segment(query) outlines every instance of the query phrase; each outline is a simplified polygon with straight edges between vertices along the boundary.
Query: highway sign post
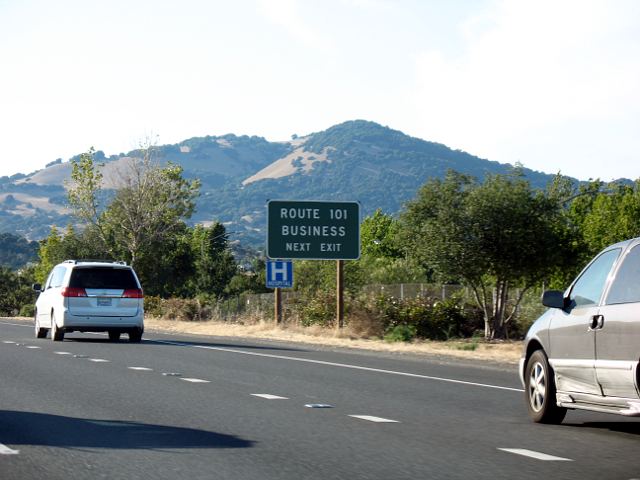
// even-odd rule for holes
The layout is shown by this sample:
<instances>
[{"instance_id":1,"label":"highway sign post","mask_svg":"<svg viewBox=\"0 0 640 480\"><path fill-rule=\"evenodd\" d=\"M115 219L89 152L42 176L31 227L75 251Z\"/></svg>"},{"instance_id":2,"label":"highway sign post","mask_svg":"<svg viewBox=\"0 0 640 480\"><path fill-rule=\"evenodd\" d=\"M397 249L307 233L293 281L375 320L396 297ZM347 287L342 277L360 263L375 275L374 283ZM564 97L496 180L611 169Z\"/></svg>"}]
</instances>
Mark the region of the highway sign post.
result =
<instances>
[{"instance_id":1,"label":"highway sign post","mask_svg":"<svg viewBox=\"0 0 640 480\"><path fill-rule=\"evenodd\" d=\"M266 288L274 288L274 310L275 320L277 324L282 323L282 315L281 288L291 288L293 285L293 263L290 261L276 261L268 260L266 264Z\"/></svg>"},{"instance_id":2,"label":"highway sign post","mask_svg":"<svg viewBox=\"0 0 640 480\"><path fill-rule=\"evenodd\" d=\"M360 256L360 204L355 202L293 201L281 200L275 200L267 202L267 257L271 259L282 259L337 260L336 285L337 292L336 313L337 327L342 328L344 320L344 277L343 268L344 260L357 260ZM276 289L276 322L279 322L279 289Z\"/></svg>"}]
</instances>

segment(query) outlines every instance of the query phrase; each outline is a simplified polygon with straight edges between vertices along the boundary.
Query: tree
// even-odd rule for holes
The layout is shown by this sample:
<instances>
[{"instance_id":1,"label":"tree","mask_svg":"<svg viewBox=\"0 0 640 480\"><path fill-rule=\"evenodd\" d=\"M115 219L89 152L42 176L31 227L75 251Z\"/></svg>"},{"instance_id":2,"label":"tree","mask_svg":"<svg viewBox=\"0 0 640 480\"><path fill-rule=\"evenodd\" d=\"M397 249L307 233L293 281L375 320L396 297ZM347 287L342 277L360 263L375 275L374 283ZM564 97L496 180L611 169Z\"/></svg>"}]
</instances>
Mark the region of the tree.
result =
<instances>
[{"instance_id":1,"label":"tree","mask_svg":"<svg viewBox=\"0 0 640 480\"><path fill-rule=\"evenodd\" d=\"M181 229L185 220L190 218L195 208L195 200L199 194L200 183L197 179L189 181L182 177L182 167L172 164L162 167L152 162L153 149L148 147L141 150L142 158L132 160L127 170L121 174L120 179L122 186L116 191L115 196L101 217L99 224L101 231L108 232L109 243L118 245L134 268L140 255L148 251L151 246L161 244Z\"/></svg>"},{"instance_id":2,"label":"tree","mask_svg":"<svg viewBox=\"0 0 640 480\"><path fill-rule=\"evenodd\" d=\"M374 214L365 218L361 224L360 228L361 244L361 255L366 256L396 258L400 258L404 255L399 247L398 249L396 238L398 227L398 222L392 216L384 214L381 209L377 209Z\"/></svg>"},{"instance_id":3,"label":"tree","mask_svg":"<svg viewBox=\"0 0 640 480\"><path fill-rule=\"evenodd\" d=\"M235 274L231 279L225 289L225 293L229 295L238 295L246 292L251 293L267 293L271 291L266 288L266 263L264 259L259 257L254 257L251 262L251 267L249 271L242 271Z\"/></svg>"},{"instance_id":4,"label":"tree","mask_svg":"<svg viewBox=\"0 0 640 480\"><path fill-rule=\"evenodd\" d=\"M564 243L570 246L571 252L563 257L563 263L551 278L551 288L564 289L590 259L606 246L623 240L640 236L640 180L632 184L614 182L607 184L599 180L595 180L575 186L575 181L558 177L550 191L550 195L555 196L566 208L564 212L569 229Z\"/></svg>"},{"instance_id":5,"label":"tree","mask_svg":"<svg viewBox=\"0 0 640 480\"><path fill-rule=\"evenodd\" d=\"M598 192L594 197L591 207L584 217L583 231L584 235L584 240L592 255L611 244L628 239L640 236L640 179L631 185L609 184L607 190Z\"/></svg>"},{"instance_id":6,"label":"tree","mask_svg":"<svg viewBox=\"0 0 640 480\"><path fill-rule=\"evenodd\" d=\"M67 183L67 198L74 215L80 222L94 229L101 243L101 247L113 255L112 245L107 238L102 220L103 216L103 208L100 201L100 197L102 193L102 184L103 176L100 169L103 165L94 161L95 150L92 146L87 152L81 154L78 160L72 160L71 181Z\"/></svg>"},{"instance_id":7,"label":"tree","mask_svg":"<svg viewBox=\"0 0 640 480\"><path fill-rule=\"evenodd\" d=\"M54 266L68 259L101 259L110 260L114 259L109 253L105 253L104 247L96 227L91 225L86 227L80 234L69 224L63 234L54 225L51 229L49 236L40 242L38 254L40 260L35 269L35 275L38 282L43 283Z\"/></svg>"},{"instance_id":8,"label":"tree","mask_svg":"<svg viewBox=\"0 0 640 480\"><path fill-rule=\"evenodd\" d=\"M183 179L181 167L171 164L161 166L154 161L155 149L149 145L137 151L139 156L130 160L115 179L116 189L110 192L104 188L100 166L94 161L95 152L92 148L72 164L72 181L68 186L68 198L74 214L85 226L81 235L72 235L77 243L76 253L99 251L96 258L125 260L135 268L149 293L166 295L171 294L187 295L186 279L192 270L189 234L185 221L191 217L199 191L200 181ZM45 247L54 249L55 238L49 238L53 245ZM176 283L170 286L166 279L171 279ZM83 258L79 255L67 258Z\"/></svg>"},{"instance_id":9,"label":"tree","mask_svg":"<svg viewBox=\"0 0 640 480\"><path fill-rule=\"evenodd\" d=\"M24 266L28 263L35 261L37 257L38 243L34 241L29 241L25 238L9 233L0 233L0 265L16 269Z\"/></svg>"},{"instance_id":10,"label":"tree","mask_svg":"<svg viewBox=\"0 0 640 480\"><path fill-rule=\"evenodd\" d=\"M16 271L0 266L0 315L5 316L13 316L19 314L24 306L30 306L34 304L35 298L34 292L31 288L31 284L34 280L32 267Z\"/></svg>"},{"instance_id":11,"label":"tree","mask_svg":"<svg viewBox=\"0 0 640 480\"><path fill-rule=\"evenodd\" d=\"M361 236L361 259L353 264L352 271L356 268L360 271L360 277L363 283L378 283L383 284L413 282L422 282L427 280L428 276L426 271L403 251L398 237L399 231L399 222L391 216L383 213L381 209L377 209L374 214L365 218L361 224L360 230Z\"/></svg>"},{"instance_id":12,"label":"tree","mask_svg":"<svg viewBox=\"0 0 640 480\"><path fill-rule=\"evenodd\" d=\"M218 296L222 295L227 285L236 272L237 266L232 254L228 247L228 239L225 227L220 222L215 222L210 226L195 225L191 235L191 246L193 255L195 272L193 277L194 289L196 293Z\"/></svg>"},{"instance_id":13,"label":"tree","mask_svg":"<svg viewBox=\"0 0 640 480\"><path fill-rule=\"evenodd\" d=\"M450 171L444 180L431 180L421 188L416 199L410 202L402 216L402 235L408 246L408 252L433 269L442 280L459 280L469 287L484 314L485 336L489 339L505 337L508 327L525 292L545 278L560 261L564 251L562 206L553 197L532 190L528 182L522 178L517 170L513 174L488 176L482 185L467 176ZM510 291L517 287L520 293L510 301Z\"/></svg>"}]
</instances>

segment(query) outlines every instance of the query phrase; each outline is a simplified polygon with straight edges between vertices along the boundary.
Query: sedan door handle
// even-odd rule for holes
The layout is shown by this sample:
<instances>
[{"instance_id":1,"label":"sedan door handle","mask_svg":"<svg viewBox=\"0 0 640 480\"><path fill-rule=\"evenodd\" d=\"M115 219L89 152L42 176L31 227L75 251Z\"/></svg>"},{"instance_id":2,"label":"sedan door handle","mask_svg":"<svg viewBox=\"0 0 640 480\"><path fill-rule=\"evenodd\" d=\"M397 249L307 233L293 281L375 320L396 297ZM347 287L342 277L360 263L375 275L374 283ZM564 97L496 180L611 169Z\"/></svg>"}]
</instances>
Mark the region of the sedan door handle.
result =
<instances>
[{"instance_id":1,"label":"sedan door handle","mask_svg":"<svg viewBox=\"0 0 640 480\"><path fill-rule=\"evenodd\" d=\"M589 330L593 330L602 329L604 325L604 316L602 315L595 315L591 317L590 325L589 326Z\"/></svg>"}]
</instances>

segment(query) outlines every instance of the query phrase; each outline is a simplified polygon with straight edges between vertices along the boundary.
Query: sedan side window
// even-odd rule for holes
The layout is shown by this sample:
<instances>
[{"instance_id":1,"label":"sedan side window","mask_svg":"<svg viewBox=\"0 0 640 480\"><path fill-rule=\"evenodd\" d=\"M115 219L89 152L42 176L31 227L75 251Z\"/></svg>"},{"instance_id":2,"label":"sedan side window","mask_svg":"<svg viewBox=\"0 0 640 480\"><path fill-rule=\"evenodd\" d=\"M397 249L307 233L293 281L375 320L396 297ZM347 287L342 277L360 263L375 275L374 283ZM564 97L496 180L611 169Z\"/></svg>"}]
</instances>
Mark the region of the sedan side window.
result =
<instances>
[{"instance_id":1,"label":"sedan side window","mask_svg":"<svg viewBox=\"0 0 640 480\"><path fill-rule=\"evenodd\" d=\"M627 254L613 281L606 300L606 304L614 304L640 302L640 246L636 246Z\"/></svg>"},{"instance_id":2,"label":"sedan side window","mask_svg":"<svg viewBox=\"0 0 640 480\"><path fill-rule=\"evenodd\" d=\"M605 252L595 259L587 269L578 279L571 290L569 297L572 307L580 306L595 305L599 303L607 278L613 265L620 253L621 249L615 249Z\"/></svg>"}]
</instances>

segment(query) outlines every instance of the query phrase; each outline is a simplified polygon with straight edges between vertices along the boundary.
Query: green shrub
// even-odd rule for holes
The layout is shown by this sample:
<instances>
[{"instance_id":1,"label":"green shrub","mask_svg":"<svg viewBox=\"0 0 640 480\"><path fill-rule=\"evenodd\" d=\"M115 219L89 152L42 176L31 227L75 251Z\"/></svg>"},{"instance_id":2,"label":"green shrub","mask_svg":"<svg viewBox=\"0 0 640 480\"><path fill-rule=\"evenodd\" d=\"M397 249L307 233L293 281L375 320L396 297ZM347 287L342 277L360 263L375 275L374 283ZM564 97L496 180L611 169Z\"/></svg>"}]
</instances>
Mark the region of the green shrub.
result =
<instances>
[{"instance_id":1,"label":"green shrub","mask_svg":"<svg viewBox=\"0 0 640 480\"><path fill-rule=\"evenodd\" d=\"M411 325L396 325L389 330L384 336L384 340L388 342L407 342L413 340L416 336L417 330L415 326Z\"/></svg>"},{"instance_id":2,"label":"green shrub","mask_svg":"<svg viewBox=\"0 0 640 480\"><path fill-rule=\"evenodd\" d=\"M336 303L335 294L321 291L314 296L301 303L300 312L301 324L304 326L318 325L323 326L330 326L334 324L336 311Z\"/></svg>"},{"instance_id":3,"label":"green shrub","mask_svg":"<svg viewBox=\"0 0 640 480\"><path fill-rule=\"evenodd\" d=\"M193 299L170 298L162 300L162 307L163 317L169 319L183 321L197 321L201 319L200 314L200 306L198 301Z\"/></svg>"},{"instance_id":4,"label":"green shrub","mask_svg":"<svg viewBox=\"0 0 640 480\"><path fill-rule=\"evenodd\" d=\"M22 306L19 312L19 316L24 317L34 317L35 313L35 308L34 304L29 303L31 304L26 304Z\"/></svg>"},{"instance_id":5,"label":"green shrub","mask_svg":"<svg viewBox=\"0 0 640 480\"><path fill-rule=\"evenodd\" d=\"M463 303L461 299L455 296L445 300L441 300L423 296L414 298L400 299L393 297L380 296L376 300L376 306L382 319L385 331L389 332L398 326L411 326L415 328L417 337L435 340L446 340L459 337L470 337L475 330L482 327L482 318L477 309Z\"/></svg>"},{"instance_id":6,"label":"green shrub","mask_svg":"<svg viewBox=\"0 0 640 480\"><path fill-rule=\"evenodd\" d=\"M162 299L157 296L145 296L144 301L144 306L145 314L155 317L162 317L163 313L162 308Z\"/></svg>"},{"instance_id":7,"label":"green shrub","mask_svg":"<svg viewBox=\"0 0 640 480\"><path fill-rule=\"evenodd\" d=\"M459 350L466 351L474 351L478 348L479 344L475 339L474 341L473 341L469 343L464 343L456 346L455 348Z\"/></svg>"}]
</instances>

